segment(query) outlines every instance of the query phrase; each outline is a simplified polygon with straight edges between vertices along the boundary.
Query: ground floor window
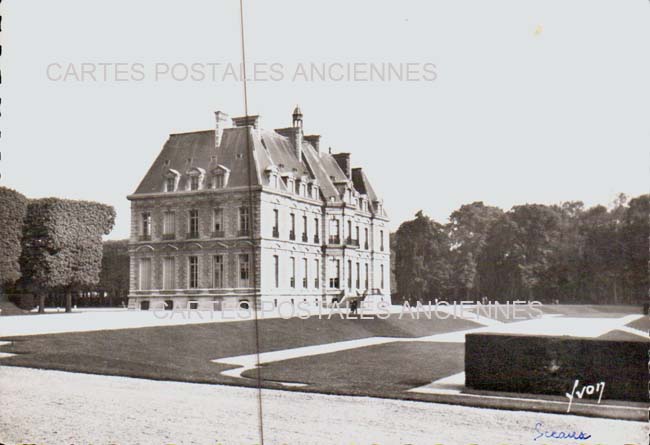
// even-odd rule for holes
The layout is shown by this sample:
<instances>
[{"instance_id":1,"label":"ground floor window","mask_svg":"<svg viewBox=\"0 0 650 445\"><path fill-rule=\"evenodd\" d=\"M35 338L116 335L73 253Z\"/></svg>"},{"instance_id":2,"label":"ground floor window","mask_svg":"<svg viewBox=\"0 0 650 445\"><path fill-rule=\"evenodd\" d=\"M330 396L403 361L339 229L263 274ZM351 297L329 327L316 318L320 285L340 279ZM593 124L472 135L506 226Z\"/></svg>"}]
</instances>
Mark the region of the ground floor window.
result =
<instances>
[{"instance_id":1,"label":"ground floor window","mask_svg":"<svg viewBox=\"0 0 650 445\"><path fill-rule=\"evenodd\" d=\"M198 265L198 256L190 256L188 259L188 272L189 276L188 278L189 288L192 289L198 288L198 272L199 268Z\"/></svg>"},{"instance_id":2,"label":"ground floor window","mask_svg":"<svg viewBox=\"0 0 650 445\"><path fill-rule=\"evenodd\" d=\"M151 258L141 258L139 262L139 276L140 280L139 285L140 290L147 290L152 289L152 262Z\"/></svg>"},{"instance_id":3,"label":"ground floor window","mask_svg":"<svg viewBox=\"0 0 650 445\"><path fill-rule=\"evenodd\" d=\"M348 275L347 279L348 289L352 290L352 261L350 260L348 260L348 264L347 271Z\"/></svg>"},{"instance_id":4,"label":"ground floor window","mask_svg":"<svg viewBox=\"0 0 650 445\"><path fill-rule=\"evenodd\" d=\"M224 284L224 266L223 255L215 255L213 258L213 288L223 288Z\"/></svg>"},{"instance_id":5,"label":"ground floor window","mask_svg":"<svg viewBox=\"0 0 650 445\"><path fill-rule=\"evenodd\" d=\"M167 290L176 289L175 278L175 257L167 257L163 259L163 289Z\"/></svg>"},{"instance_id":6,"label":"ground floor window","mask_svg":"<svg viewBox=\"0 0 650 445\"><path fill-rule=\"evenodd\" d=\"M249 254L239 254L239 283L240 287L249 287L250 263Z\"/></svg>"},{"instance_id":7,"label":"ground floor window","mask_svg":"<svg viewBox=\"0 0 650 445\"><path fill-rule=\"evenodd\" d=\"M329 280L329 288L340 288L340 260L336 259L332 259L330 263Z\"/></svg>"},{"instance_id":8,"label":"ground floor window","mask_svg":"<svg viewBox=\"0 0 650 445\"><path fill-rule=\"evenodd\" d=\"M369 288L369 266L367 262L365 265L365 289L368 290Z\"/></svg>"}]
</instances>

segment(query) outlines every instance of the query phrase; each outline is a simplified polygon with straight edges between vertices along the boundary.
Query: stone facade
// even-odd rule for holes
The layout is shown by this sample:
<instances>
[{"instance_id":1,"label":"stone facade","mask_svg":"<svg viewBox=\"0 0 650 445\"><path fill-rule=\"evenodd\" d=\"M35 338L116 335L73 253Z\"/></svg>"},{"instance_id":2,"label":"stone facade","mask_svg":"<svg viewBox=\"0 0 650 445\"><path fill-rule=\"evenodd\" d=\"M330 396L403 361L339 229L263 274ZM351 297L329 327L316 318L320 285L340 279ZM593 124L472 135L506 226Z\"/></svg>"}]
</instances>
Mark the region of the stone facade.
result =
<instances>
[{"instance_id":1,"label":"stone facade","mask_svg":"<svg viewBox=\"0 0 650 445\"><path fill-rule=\"evenodd\" d=\"M297 108L293 116L293 127L272 132L260 130L256 116L231 120L222 112L216 112L216 129L212 131L172 135L135 193L131 195L130 284L129 306L142 309L166 307L222 308L227 302L235 306L263 302L276 306L282 303L322 305L341 300L344 295L369 294L368 299L390 303L390 263L388 220L381 201L376 196L361 169L351 169L350 154L320 153L318 136L302 136L302 115Z\"/></svg>"}]
</instances>

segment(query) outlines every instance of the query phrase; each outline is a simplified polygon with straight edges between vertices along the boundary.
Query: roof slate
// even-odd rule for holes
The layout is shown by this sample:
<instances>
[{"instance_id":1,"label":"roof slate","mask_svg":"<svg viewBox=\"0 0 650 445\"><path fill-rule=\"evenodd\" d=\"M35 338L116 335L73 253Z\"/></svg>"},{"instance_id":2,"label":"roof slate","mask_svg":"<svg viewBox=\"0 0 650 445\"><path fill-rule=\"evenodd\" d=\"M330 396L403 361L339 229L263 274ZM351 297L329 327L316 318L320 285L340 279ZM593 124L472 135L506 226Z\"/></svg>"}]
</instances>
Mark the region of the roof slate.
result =
<instances>
[{"instance_id":1,"label":"roof slate","mask_svg":"<svg viewBox=\"0 0 650 445\"><path fill-rule=\"evenodd\" d=\"M316 180L324 199L328 202L341 203L341 198L335 184L349 181L331 153L318 152L310 142L303 141L301 160L296 157L292 140L274 131L247 127L237 127L224 129L220 146L215 148L215 130L210 130L176 134L171 134L151 167L135 191L134 195L164 192L165 178L170 169L180 173L179 190L187 190L189 178L187 173L193 168L204 169L208 176L219 166L223 166L230 170L227 188L248 186L249 182L247 167L248 159L247 152L251 155L252 178L253 185L266 185L264 171L273 166L277 167L280 175L291 173L297 178L305 176ZM371 203L379 199L362 170L355 167L352 171L352 184L359 193L367 194ZM251 146L247 151L247 140Z\"/></svg>"}]
</instances>

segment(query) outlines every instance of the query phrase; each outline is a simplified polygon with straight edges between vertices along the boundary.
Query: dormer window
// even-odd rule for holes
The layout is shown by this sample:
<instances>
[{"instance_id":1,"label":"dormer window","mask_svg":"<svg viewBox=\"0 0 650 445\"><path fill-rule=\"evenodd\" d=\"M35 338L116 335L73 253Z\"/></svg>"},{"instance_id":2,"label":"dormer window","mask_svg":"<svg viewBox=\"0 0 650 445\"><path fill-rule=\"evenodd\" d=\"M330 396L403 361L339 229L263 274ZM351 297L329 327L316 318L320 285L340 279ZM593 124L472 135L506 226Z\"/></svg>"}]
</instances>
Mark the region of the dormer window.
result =
<instances>
[{"instance_id":1,"label":"dormer window","mask_svg":"<svg viewBox=\"0 0 650 445\"><path fill-rule=\"evenodd\" d=\"M214 176L213 181L213 188L217 189L222 188L225 186L224 175L225 174L219 173Z\"/></svg>"},{"instance_id":2,"label":"dormer window","mask_svg":"<svg viewBox=\"0 0 650 445\"><path fill-rule=\"evenodd\" d=\"M268 167L265 171L266 174L268 178L269 184L269 186L275 189L279 189L279 182L278 169L277 167L272 165Z\"/></svg>"},{"instance_id":3,"label":"dormer window","mask_svg":"<svg viewBox=\"0 0 650 445\"><path fill-rule=\"evenodd\" d=\"M200 180L199 176L191 176L190 179L190 190L194 191L199 189L199 184Z\"/></svg>"},{"instance_id":4,"label":"dormer window","mask_svg":"<svg viewBox=\"0 0 650 445\"><path fill-rule=\"evenodd\" d=\"M195 167L190 169L187 173L189 177L188 189L191 191L196 191L200 189L206 171L201 168Z\"/></svg>"},{"instance_id":5,"label":"dormer window","mask_svg":"<svg viewBox=\"0 0 650 445\"><path fill-rule=\"evenodd\" d=\"M172 192L176 191L180 174L179 172L173 169L168 169L165 174L164 189L165 192Z\"/></svg>"},{"instance_id":6,"label":"dormer window","mask_svg":"<svg viewBox=\"0 0 650 445\"><path fill-rule=\"evenodd\" d=\"M318 186L314 183L310 184L308 193L310 198L315 200L319 198Z\"/></svg>"},{"instance_id":7,"label":"dormer window","mask_svg":"<svg viewBox=\"0 0 650 445\"><path fill-rule=\"evenodd\" d=\"M165 185L166 183L165 190L167 192L174 192L175 190L176 182L176 178L174 177L167 177L166 180Z\"/></svg>"},{"instance_id":8,"label":"dormer window","mask_svg":"<svg viewBox=\"0 0 650 445\"><path fill-rule=\"evenodd\" d=\"M217 167L213 169L211 173L212 177L211 182L211 188L216 189L226 188L228 182L230 170L226 167L222 165L218 165Z\"/></svg>"}]
</instances>

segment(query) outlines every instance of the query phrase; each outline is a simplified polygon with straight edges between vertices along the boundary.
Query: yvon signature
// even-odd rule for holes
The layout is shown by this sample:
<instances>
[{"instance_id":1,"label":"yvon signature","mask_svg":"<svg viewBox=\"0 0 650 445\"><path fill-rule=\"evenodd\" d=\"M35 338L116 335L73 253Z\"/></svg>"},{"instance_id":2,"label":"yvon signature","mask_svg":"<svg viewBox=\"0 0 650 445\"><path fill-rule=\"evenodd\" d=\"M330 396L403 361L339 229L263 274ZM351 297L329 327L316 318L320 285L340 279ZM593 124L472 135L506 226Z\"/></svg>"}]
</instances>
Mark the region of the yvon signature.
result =
<instances>
[{"instance_id":1,"label":"yvon signature","mask_svg":"<svg viewBox=\"0 0 650 445\"><path fill-rule=\"evenodd\" d=\"M583 385L579 391L578 388L580 381L576 379L573 386L571 393L565 393L566 397L569 398L569 402L567 410L569 414L573 400L575 395L581 400L585 394L590 395L599 394L598 401L598 405L601 401L605 387L605 382L600 382L594 385L593 384L587 385Z\"/></svg>"}]
</instances>

